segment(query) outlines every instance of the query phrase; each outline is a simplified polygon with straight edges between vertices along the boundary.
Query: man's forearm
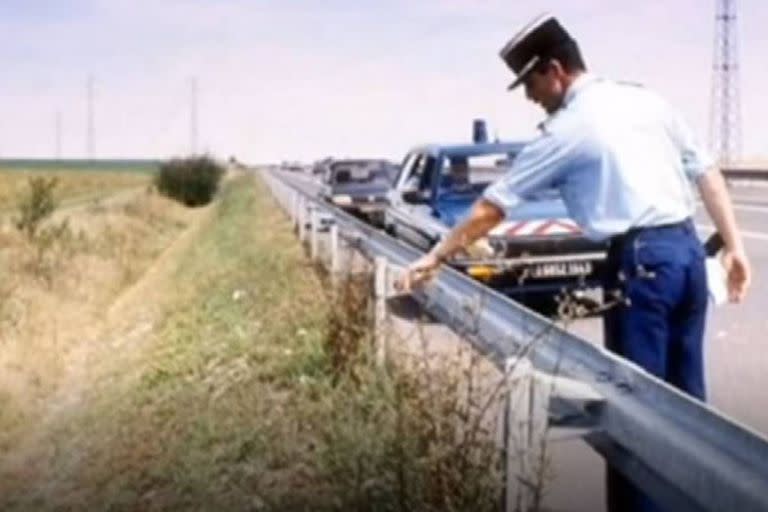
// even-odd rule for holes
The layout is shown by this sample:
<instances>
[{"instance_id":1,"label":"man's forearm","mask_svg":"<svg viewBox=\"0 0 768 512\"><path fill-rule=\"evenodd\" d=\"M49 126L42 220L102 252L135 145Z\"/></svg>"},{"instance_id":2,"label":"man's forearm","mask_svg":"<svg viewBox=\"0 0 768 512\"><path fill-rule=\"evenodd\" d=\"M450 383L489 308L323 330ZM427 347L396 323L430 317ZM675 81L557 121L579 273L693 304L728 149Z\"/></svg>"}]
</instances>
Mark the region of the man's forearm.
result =
<instances>
[{"instance_id":1,"label":"man's forearm","mask_svg":"<svg viewBox=\"0 0 768 512\"><path fill-rule=\"evenodd\" d=\"M744 248L737 226L734 212L728 191L721 173L718 169L713 169L698 179L697 184L704 205L715 226L722 237L726 248L734 252L743 252Z\"/></svg>"},{"instance_id":2,"label":"man's forearm","mask_svg":"<svg viewBox=\"0 0 768 512\"><path fill-rule=\"evenodd\" d=\"M431 250L432 254L440 260L446 259L488 233L492 229L504 219L504 212L494 204L481 198L473 206L469 218L450 231L448 235L438 244Z\"/></svg>"}]
</instances>

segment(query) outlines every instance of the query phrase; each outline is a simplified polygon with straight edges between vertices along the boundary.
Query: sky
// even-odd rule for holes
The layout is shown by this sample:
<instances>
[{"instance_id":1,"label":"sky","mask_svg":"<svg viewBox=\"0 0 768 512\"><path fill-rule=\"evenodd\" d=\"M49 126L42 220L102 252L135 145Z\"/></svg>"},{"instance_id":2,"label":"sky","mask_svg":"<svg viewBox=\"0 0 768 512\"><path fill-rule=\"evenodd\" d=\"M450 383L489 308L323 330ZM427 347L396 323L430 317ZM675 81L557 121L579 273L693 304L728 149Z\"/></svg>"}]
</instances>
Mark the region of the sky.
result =
<instances>
[{"instance_id":1,"label":"sky","mask_svg":"<svg viewBox=\"0 0 768 512\"><path fill-rule=\"evenodd\" d=\"M56 154L56 118L61 118L61 156L75 159L87 155L87 81L92 76L94 88L95 157L167 158L191 151L191 81L197 80L197 148L223 158L232 155L245 162L310 161L328 156L400 158L410 147L423 143L469 141L472 118L486 118L490 133L504 139L529 138L544 114L519 91L505 91L512 77L497 52L520 27L544 10L555 14L579 42L590 69L598 75L645 84L659 92L680 109L704 142L708 135L714 31L714 0L552 0L548 1L482 0L322 0L0 0L0 157L53 158ZM768 56L768 1L740 0L738 21L744 156L768 157L767 118Z\"/></svg>"}]
</instances>

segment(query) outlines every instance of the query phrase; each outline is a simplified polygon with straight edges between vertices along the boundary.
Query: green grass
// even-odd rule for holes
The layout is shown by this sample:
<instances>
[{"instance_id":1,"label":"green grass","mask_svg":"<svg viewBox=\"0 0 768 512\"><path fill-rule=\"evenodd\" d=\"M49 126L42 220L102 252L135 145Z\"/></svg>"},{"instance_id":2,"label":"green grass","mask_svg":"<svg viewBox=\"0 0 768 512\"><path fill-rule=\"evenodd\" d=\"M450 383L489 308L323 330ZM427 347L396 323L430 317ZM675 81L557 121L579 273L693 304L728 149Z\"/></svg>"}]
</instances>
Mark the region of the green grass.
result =
<instances>
[{"instance_id":1,"label":"green grass","mask_svg":"<svg viewBox=\"0 0 768 512\"><path fill-rule=\"evenodd\" d=\"M469 420L454 385L435 376L428 387L421 377L392 368L387 374L370 363L365 295L359 304L351 300L354 295L328 293L290 231L290 227L262 185L244 178L228 182L221 194L213 220L178 266L172 300L151 344L138 354L115 356L115 370L91 388L84 407L52 429L36 474L23 473L0 484L0 510L490 510L497 506L498 488L494 473L497 451L493 440L466 443ZM345 325L343 318L358 318L357 325ZM446 390L436 394L422 391L430 387Z\"/></svg>"}]
</instances>

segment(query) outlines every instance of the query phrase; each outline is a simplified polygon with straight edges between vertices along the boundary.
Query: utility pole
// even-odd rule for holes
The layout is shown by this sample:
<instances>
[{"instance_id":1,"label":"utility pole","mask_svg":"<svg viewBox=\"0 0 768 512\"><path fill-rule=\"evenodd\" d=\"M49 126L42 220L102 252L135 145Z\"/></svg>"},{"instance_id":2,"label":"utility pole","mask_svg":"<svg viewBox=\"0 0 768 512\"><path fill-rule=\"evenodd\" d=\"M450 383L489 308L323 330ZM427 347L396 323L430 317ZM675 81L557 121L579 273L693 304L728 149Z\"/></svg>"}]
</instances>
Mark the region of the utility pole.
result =
<instances>
[{"instance_id":1,"label":"utility pole","mask_svg":"<svg viewBox=\"0 0 768 512\"><path fill-rule=\"evenodd\" d=\"M55 159L60 161L62 154L62 119L61 112L57 111L55 115Z\"/></svg>"},{"instance_id":2,"label":"utility pole","mask_svg":"<svg viewBox=\"0 0 768 512\"><path fill-rule=\"evenodd\" d=\"M729 166L741 158L741 112L739 82L738 36L736 0L716 0L713 70L711 96L709 145L721 166Z\"/></svg>"},{"instance_id":3,"label":"utility pole","mask_svg":"<svg viewBox=\"0 0 768 512\"><path fill-rule=\"evenodd\" d=\"M89 75L87 81L86 87L87 103L87 120L86 149L87 159L91 161L94 157L95 122L94 124L94 80L93 76Z\"/></svg>"},{"instance_id":4,"label":"utility pole","mask_svg":"<svg viewBox=\"0 0 768 512\"><path fill-rule=\"evenodd\" d=\"M197 77L193 76L190 81L190 151L191 155L197 154L198 138L198 114L197 110L198 94L198 86Z\"/></svg>"}]
</instances>

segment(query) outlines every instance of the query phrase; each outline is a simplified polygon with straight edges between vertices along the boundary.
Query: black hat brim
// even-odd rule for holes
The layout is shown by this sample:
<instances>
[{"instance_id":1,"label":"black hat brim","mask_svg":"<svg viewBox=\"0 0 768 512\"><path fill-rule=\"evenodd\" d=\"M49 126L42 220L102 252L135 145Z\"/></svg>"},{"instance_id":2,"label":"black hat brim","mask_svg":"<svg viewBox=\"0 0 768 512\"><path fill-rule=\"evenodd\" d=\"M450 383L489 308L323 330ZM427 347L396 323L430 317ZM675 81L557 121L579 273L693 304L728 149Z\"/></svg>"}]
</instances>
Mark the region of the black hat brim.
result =
<instances>
[{"instance_id":1,"label":"black hat brim","mask_svg":"<svg viewBox=\"0 0 768 512\"><path fill-rule=\"evenodd\" d=\"M514 90L522 84L527 76L530 72L524 76L520 76L515 79L512 83L508 85L507 90L510 91Z\"/></svg>"},{"instance_id":2,"label":"black hat brim","mask_svg":"<svg viewBox=\"0 0 768 512\"><path fill-rule=\"evenodd\" d=\"M536 66L541 60L539 56L533 56L529 61L523 68L516 78L507 88L508 92L516 88L522 84L530 73L534 70Z\"/></svg>"}]
</instances>

